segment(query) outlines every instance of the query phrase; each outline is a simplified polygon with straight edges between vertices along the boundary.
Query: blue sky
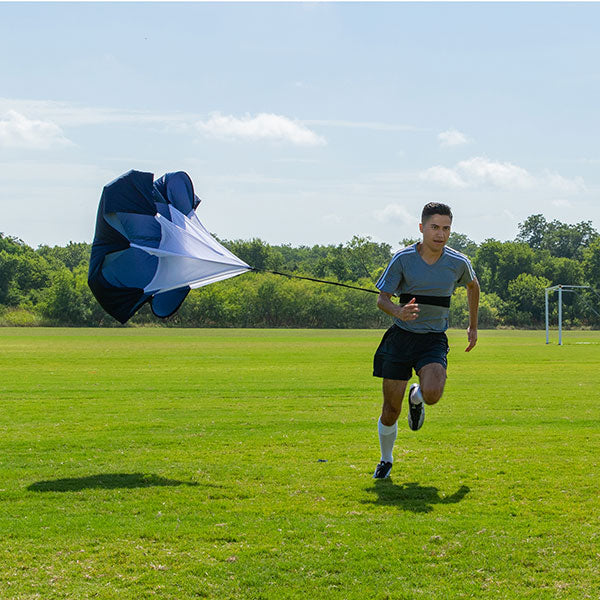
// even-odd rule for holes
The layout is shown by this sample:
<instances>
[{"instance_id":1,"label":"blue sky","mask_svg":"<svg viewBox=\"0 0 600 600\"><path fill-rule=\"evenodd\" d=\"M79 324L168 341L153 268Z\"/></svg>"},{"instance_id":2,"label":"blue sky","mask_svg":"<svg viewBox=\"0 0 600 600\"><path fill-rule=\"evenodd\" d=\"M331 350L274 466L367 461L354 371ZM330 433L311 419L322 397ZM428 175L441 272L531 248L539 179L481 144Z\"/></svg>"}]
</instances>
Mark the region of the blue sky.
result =
<instances>
[{"instance_id":1,"label":"blue sky","mask_svg":"<svg viewBox=\"0 0 600 600\"><path fill-rule=\"evenodd\" d=\"M397 246L400 239L417 236L420 210L427 201L448 202L455 212L454 228L479 242L486 238L513 239L526 216L537 213L571 223L589 219L600 229L600 4L538 3L136 3L0 3L0 230L33 246L91 240L101 187L130 168L154 172L187 170L202 201L197 214L209 229L225 239L258 237L274 244L341 243L359 234Z\"/></svg>"}]
</instances>

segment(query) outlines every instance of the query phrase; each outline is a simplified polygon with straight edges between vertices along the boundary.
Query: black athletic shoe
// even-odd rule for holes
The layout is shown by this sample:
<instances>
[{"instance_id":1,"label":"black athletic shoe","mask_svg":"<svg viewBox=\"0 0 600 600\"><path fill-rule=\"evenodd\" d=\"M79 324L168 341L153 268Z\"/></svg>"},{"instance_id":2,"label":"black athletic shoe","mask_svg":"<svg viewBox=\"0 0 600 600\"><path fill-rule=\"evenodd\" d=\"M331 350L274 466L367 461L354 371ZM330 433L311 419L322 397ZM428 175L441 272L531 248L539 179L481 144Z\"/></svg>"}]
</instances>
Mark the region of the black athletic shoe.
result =
<instances>
[{"instance_id":1,"label":"black athletic shoe","mask_svg":"<svg viewBox=\"0 0 600 600\"><path fill-rule=\"evenodd\" d=\"M380 461L377 466L375 472L373 476L374 479L380 479L389 478L393 463L391 462Z\"/></svg>"},{"instance_id":2,"label":"black athletic shoe","mask_svg":"<svg viewBox=\"0 0 600 600\"><path fill-rule=\"evenodd\" d=\"M422 426L424 421L425 413L424 406L424 402L417 404L413 404L411 401L411 397L415 388L418 387L418 384L412 384L409 391L409 399L408 422L409 426L411 430L415 431L419 430Z\"/></svg>"}]
</instances>

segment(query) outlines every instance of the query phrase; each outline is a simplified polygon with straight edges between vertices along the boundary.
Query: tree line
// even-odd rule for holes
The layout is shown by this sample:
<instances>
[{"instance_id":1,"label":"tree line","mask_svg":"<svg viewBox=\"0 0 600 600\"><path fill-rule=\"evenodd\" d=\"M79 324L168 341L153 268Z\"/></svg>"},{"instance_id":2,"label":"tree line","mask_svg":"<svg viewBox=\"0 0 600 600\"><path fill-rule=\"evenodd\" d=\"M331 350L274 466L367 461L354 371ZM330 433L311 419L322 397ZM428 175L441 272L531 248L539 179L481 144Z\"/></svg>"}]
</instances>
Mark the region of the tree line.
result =
<instances>
[{"instance_id":1,"label":"tree line","mask_svg":"<svg viewBox=\"0 0 600 600\"><path fill-rule=\"evenodd\" d=\"M535 214L520 223L517 238L507 241L488 239L478 244L464 234L452 232L448 245L471 258L481 285L480 327L542 327L544 322L545 288L556 284L589 285L591 289L564 295L563 320L566 327L600 327L600 236L589 220L574 224L546 220L542 214ZM283 277L268 273L251 273L192 291L177 313L164 321L155 317L146 305L128 322L133 325L157 324L188 327L303 327L326 328L384 328L391 319L376 308L374 295L357 290ZM71 242L65 246L40 246L35 250L17 238L0 233L0 325L118 326L101 308L87 287L87 273L91 244ZM392 246L356 236L345 244L304 246L272 245L260 240L219 240L231 251L256 269L324 279L372 289L393 255ZM465 288L457 288L451 304L450 325L465 328L468 318ZM552 318L556 323L557 302L551 302ZM398 246L402 247L417 240L403 239Z\"/></svg>"}]
</instances>

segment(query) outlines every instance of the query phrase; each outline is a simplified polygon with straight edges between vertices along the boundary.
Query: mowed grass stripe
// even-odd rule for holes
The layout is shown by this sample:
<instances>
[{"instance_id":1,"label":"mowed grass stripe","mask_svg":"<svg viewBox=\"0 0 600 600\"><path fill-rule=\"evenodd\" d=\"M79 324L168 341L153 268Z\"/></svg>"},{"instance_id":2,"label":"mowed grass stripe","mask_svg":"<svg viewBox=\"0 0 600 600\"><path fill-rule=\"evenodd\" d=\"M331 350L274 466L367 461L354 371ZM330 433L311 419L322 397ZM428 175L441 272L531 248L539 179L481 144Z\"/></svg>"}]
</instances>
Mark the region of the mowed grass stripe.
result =
<instances>
[{"instance_id":1,"label":"mowed grass stripe","mask_svg":"<svg viewBox=\"0 0 600 600\"><path fill-rule=\"evenodd\" d=\"M600 333L565 332L563 347L544 344L544 332L481 331L477 350L465 355L466 333L452 330L447 392L439 405L428 410L424 429L410 433L401 415L392 479L379 483L370 479L378 456L376 425L380 404L380 381L371 376L371 357L380 337L380 331L230 330L154 329L0 329L0 598L359 598L597 598L600 585L598 474Z\"/></svg>"}]
</instances>

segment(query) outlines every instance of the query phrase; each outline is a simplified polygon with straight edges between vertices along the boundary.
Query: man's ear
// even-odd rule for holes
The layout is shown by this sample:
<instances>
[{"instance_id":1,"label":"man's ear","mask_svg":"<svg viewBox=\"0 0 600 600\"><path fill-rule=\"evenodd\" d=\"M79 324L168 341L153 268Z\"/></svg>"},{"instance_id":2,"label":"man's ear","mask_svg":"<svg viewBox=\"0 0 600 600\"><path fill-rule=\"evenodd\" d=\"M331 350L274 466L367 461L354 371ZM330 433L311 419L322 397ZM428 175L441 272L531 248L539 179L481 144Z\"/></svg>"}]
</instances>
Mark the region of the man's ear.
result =
<instances>
[{"instance_id":1,"label":"man's ear","mask_svg":"<svg viewBox=\"0 0 600 600\"><path fill-rule=\"evenodd\" d=\"M421 223L419 223L419 229L422 234L423 231L423 224Z\"/></svg>"}]
</instances>

